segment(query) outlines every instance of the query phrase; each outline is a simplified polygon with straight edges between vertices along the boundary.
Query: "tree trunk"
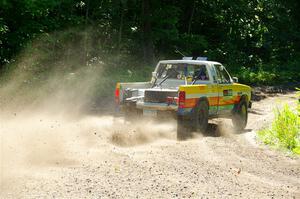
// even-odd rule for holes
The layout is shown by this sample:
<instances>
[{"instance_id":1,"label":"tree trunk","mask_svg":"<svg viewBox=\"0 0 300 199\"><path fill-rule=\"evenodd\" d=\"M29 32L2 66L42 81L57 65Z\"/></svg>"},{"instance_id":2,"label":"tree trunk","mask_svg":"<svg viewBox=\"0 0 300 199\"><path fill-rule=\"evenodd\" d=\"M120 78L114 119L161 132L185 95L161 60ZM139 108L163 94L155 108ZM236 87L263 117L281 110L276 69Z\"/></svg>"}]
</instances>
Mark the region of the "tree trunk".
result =
<instances>
[{"instance_id":1,"label":"tree trunk","mask_svg":"<svg viewBox=\"0 0 300 199\"><path fill-rule=\"evenodd\" d=\"M84 40L84 58L83 60L86 66L88 66L88 60L89 56L88 47L88 27L89 11L89 0L87 0L86 6L85 21L85 25Z\"/></svg>"},{"instance_id":2,"label":"tree trunk","mask_svg":"<svg viewBox=\"0 0 300 199\"><path fill-rule=\"evenodd\" d=\"M152 35L152 31L150 18L151 18L150 4L150 0L143 0L142 5L142 18L143 22L142 26L143 44L143 56L145 64L152 64L154 61L154 53Z\"/></svg>"},{"instance_id":3,"label":"tree trunk","mask_svg":"<svg viewBox=\"0 0 300 199\"><path fill-rule=\"evenodd\" d=\"M191 28L193 20L195 9L196 0L194 0L191 14L188 25L188 33L190 36L191 32Z\"/></svg>"},{"instance_id":4,"label":"tree trunk","mask_svg":"<svg viewBox=\"0 0 300 199\"><path fill-rule=\"evenodd\" d=\"M119 54L120 52L122 39L123 25L125 10L124 12L124 7L121 1L120 3L120 10L121 14L120 18L120 22L118 34L118 45L117 43L118 47L117 45L118 51Z\"/></svg>"}]
</instances>

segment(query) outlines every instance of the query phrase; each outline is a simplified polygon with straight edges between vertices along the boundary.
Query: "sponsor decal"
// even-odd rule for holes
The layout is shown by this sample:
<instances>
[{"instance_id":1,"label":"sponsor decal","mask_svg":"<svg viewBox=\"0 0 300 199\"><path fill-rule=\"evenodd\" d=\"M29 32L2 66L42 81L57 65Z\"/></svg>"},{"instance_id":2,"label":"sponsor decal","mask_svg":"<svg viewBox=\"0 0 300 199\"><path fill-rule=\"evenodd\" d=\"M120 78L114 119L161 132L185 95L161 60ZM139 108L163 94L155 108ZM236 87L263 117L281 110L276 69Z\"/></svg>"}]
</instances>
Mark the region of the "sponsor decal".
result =
<instances>
[{"instance_id":1,"label":"sponsor decal","mask_svg":"<svg viewBox=\"0 0 300 199\"><path fill-rule=\"evenodd\" d=\"M223 90L223 96L232 96L233 94L233 93L232 89L228 89L230 90Z\"/></svg>"}]
</instances>

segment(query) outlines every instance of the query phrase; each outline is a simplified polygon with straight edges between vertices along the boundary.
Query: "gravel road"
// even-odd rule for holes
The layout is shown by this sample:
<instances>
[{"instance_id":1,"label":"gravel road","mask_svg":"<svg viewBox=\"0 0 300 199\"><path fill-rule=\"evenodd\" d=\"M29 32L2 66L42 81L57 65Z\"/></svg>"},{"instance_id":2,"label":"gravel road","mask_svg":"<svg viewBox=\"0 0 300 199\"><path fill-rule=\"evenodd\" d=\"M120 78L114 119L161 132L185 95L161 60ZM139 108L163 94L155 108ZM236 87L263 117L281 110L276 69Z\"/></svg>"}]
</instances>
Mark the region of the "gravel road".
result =
<instances>
[{"instance_id":1,"label":"gravel road","mask_svg":"<svg viewBox=\"0 0 300 199\"><path fill-rule=\"evenodd\" d=\"M0 198L300 198L300 158L270 148L261 144L256 140L255 131L270 124L273 117L273 109L280 106L284 103L293 103L295 99L294 94L272 96L253 104L246 130L242 132L233 133L230 122L225 120L215 120L210 124L209 135L196 134L194 139L178 142L175 135L176 129L175 121L159 124L149 121L138 121L133 125L126 123L120 118L115 118L111 116L79 116L73 117L63 114L59 115L36 111L35 112L9 113L0 116L1 159L1 189Z\"/></svg>"}]
</instances>

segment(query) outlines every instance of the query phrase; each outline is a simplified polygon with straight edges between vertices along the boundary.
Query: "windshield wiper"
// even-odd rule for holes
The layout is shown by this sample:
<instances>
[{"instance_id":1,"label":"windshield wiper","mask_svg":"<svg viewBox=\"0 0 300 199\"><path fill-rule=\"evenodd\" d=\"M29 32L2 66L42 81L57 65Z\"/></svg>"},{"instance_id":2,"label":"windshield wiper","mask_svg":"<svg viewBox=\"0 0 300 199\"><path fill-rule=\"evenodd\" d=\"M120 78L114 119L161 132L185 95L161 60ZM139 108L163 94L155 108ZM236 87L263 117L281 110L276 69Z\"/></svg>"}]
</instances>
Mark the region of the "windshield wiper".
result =
<instances>
[{"instance_id":1,"label":"windshield wiper","mask_svg":"<svg viewBox=\"0 0 300 199\"><path fill-rule=\"evenodd\" d=\"M194 79L191 84L192 85L196 84L194 83L199 79Z\"/></svg>"},{"instance_id":2,"label":"windshield wiper","mask_svg":"<svg viewBox=\"0 0 300 199\"><path fill-rule=\"evenodd\" d=\"M156 81L154 82L154 84L153 84L152 88L156 86L159 86L164 82L170 77L170 75L166 75L162 81L159 82L158 84L156 84ZM157 79L156 80L157 80Z\"/></svg>"}]
</instances>

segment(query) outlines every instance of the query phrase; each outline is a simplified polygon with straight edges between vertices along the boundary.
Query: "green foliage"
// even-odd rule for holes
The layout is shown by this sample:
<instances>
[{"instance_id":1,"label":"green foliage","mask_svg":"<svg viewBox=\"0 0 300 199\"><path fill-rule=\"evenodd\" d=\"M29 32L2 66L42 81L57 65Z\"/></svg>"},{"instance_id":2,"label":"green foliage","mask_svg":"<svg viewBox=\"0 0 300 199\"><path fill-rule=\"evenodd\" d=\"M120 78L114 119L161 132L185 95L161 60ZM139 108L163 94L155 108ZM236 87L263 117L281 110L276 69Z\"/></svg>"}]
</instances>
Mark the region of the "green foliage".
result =
<instances>
[{"instance_id":1,"label":"green foliage","mask_svg":"<svg viewBox=\"0 0 300 199\"><path fill-rule=\"evenodd\" d=\"M266 144L280 148L287 149L292 152L296 154L300 155L300 88L295 88L299 91L296 94L298 98L297 107L295 111L287 105L284 106L282 110L275 110L275 118L270 129L265 129L258 132L259 138Z\"/></svg>"},{"instance_id":2,"label":"green foliage","mask_svg":"<svg viewBox=\"0 0 300 199\"><path fill-rule=\"evenodd\" d=\"M300 89L298 88L296 88L297 92L298 100L298 106L297 104L298 114L300 118Z\"/></svg>"},{"instance_id":3,"label":"green foliage","mask_svg":"<svg viewBox=\"0 0 300 199\"><path fill-rule=\"evenodd\" d=\"M241 82L247 83L253 85L258 85L273 84L277 81L277 77L276 73L268 71L266 71L262 69L256 70L258 71L253 71L249 68L242 67L240 71L237 74L238 78L242 81Z\"/></svg>"},{"instance_id":4,"label":"green foliage","mask_svg":"<svg viewBox=\"0 0 300 199\"><path fill-rule=\"evenodd\" d=\"M256 69L244 67L242 67L238 70L233 70L232 74L238 77L240 82L247 84L258 86L263 85L271 85L282 84L286 84L299 81L300 77L300 73L296 71L300 70L292 67L290 67L291 65L288 66L291 68L289 68L284 70L280 70L273 67L269 68L271 67L265 66L266 67L261 66L260 68Z\"/></svg>"},{"instance_id":5,"label":"green foliage","mask_svg":"<svg viewBox=\"0 0 300 199\"><path fill-rule=\"evenodd\" d=\"M0 71L10 68L25 48L35 48L34 43L45 35L60 32L65 32L65 37L78 45L77 57L81 57L82 66L86 65L87 61L96 57L105 57L109 55L118 55L114 62L119 62L128 58L135 60L135 67L141 63L153 63L158 59L171 59L182 58L175 52L176 47L187 56L208 56L209 60L219 61L223 63L240 78L242 82L254 84L272 84L300 80L300 53L299 42L300 34L299 17L300 2L295 0L287 2L280 0L234 1L226 0L222 1L216 0L207 1L185 0L168 1L148 0L137 1L133 0L100 1L84 0L1 0L0 5ZM52 43L44 55L50 57L60 56L54 52L58 47L68 50L68 46L61 45L60 38L52 39ZM70 30L79 30L79 34Z\"/></svg>"},{"instance_id":6,"label":"green foliage","mask_svg":"<svg viewBox=\"0 0 300 199\"><path fill-rule=\"evenodd\" d=\"M265 129L258 132L259 137L265 144L277 147L278 148L287 149L292 152L300 155L300 118L299 113L294 112L288 105L285 105L282 110L276 110L275 113L275 120L274 120L270 129Z\"/></svg>"}]
</instances>

